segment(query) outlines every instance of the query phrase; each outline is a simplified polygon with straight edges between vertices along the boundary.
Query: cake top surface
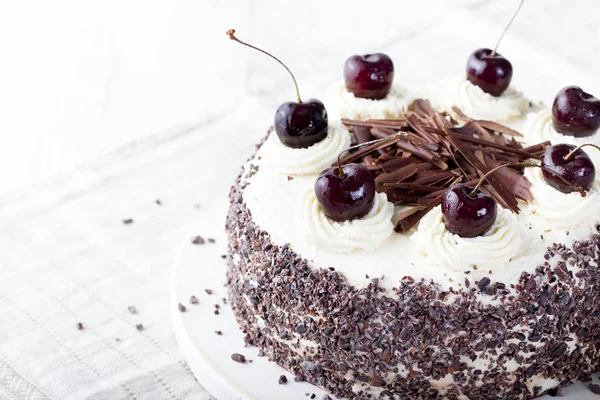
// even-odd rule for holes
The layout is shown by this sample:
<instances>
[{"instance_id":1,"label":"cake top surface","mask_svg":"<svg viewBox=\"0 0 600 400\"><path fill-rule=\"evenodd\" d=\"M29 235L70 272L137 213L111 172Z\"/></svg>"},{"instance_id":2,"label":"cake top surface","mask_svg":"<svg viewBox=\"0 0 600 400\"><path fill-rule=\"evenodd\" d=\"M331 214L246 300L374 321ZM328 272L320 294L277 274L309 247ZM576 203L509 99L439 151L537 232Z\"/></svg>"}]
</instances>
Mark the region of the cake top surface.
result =
<instances>
[{"instance_id":1,"label":"cake top surface","mask_svg":"<svg viewBox=\"0 0 600 400\"><path fill-rule=\"evenodd\" d=\"M578 192L563 193L545 183L541 168L525 168L523 176L516 170L508 168L488 185L499 205L498 215L490 229L483 235L471 238L454 234L446 230L440 204L440 196L453 182L460 181L475 185L483 174L472 164L495 166L508 162L537 162L551 143L583 142L554 131L548 108L522 100L528 106L518 115L507 118L502 112L494 120L478 120L466 115L459 106L444 108L436 97L447 92L448 79L414 93L402 88L390 93L391 99L378 100L376 109L372 104L376 100L346 101L354 95L341 92L339 82L327 90L325 106L340 115L331 117L327 138L308 148L291 149L284 146L272 130L254 158L246 166L245 182L244 199L256 223L270 234L276 245L288 244L316 268L334 268L354 285L361 287L378 277L380 285L391 288L406 276L433 281L445 287L458 289L485 276L508 285L516 283L523 272L531 272L544 261L544 252L555 243L571 244L577 240L588 239L596 230L600 215L597 181L583 198ZM378 193L369 214L360 219L340 222L331 220L323 212L313 190L319 172L335 164L338 155L352 143L394 136L398 131L407 134L342 154L341 163L362 162L374 173ZM502 100L489 97L492 104L482 106L489 109ZM463 159L462 169L454 158L457 154ZM454 145L462 151L444 151ZM517 90L508 92L512 103ZM371 118L371 109L382 118ZM434 140L423 139L437 133ZM398 110L397 103L408 105ZM475 86L465 79L463 85ZM584 140L595 142L595 136Z\"/></svg>"},{"instance_id":2,"label":"cake top surface","mask_svg":"<svg viewBox=\"0 0 600 400\"><path fill-rule=\"evenodd\" d=\"M278 245L287 244L313 267L335 269L356 286L365 286L375 277L383 287L394 287L406 277L433 281L445 288L461 289L471 279L478 281L485 277L513 286L525 272L532 272L545 261L544 254L556 243L570 246L576 241L589 239L598 229L600 214L595 166L600 159L600 101L576 86L567 86L558 93L551 109L531 101L511 85L512 64L494 49L478 49L467 60L466 74L453 74L428 87L410 90L395 82L392 58L382 53L351 56L344 65L344 81L330 86L322 100L302 100L295 78L287 67L296 87L297 101L281 104L275 115L274 126L242 174L243 197L255 223ZM250 47L257 48L240 41L229 31L230 38Z\"/></svg>"}]
</instances>

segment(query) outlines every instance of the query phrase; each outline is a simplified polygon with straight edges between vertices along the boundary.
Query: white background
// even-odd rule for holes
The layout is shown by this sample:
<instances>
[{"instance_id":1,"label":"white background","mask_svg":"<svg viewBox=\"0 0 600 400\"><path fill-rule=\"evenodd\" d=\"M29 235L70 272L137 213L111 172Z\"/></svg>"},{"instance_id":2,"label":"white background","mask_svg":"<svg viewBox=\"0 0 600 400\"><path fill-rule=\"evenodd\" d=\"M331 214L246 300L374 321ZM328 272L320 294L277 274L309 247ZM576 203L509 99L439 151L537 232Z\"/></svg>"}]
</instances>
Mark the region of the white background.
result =
<instances>
[{"instance_id":1,"label":"white background","mask_svg":"<svg viewBox=\"0 0 600 400\"><path fill-rule=\"evenodd\" d=\"M69 1L2 0L0 12L0 193L25 185L94 158L132 140L182 126L195 126L232 111L246 93L272 110L283 100L293 99L293 91L285 72L274 62L226 40L225 29L236 28L240 37L267 48L289 64L300 80L304 97L318 97L327 83L340 78L343 62L349 54L393 48L397 79L412 87L435 80L448 72L461 70L470 51L482 46L491 47L517 4L517 0L337 1L293 1L261 0L231 1L176 0L168 1L137 0ZM597 75L600 71L600 4L595 0L528 0L500 50L510 59L512 42L525 41L540 51L557 57L588 72L587 76L570 76L559 82L544 82L542 97L547 104L558 89L567 84L587 85L584 90L600 92ZM534 59L511 59L515 67L514 83L523 90L534 86L529 81L540 81L553 64ZM451 12L460 12L473 19L473 24L453 24ZM428 32L440 24L447 25L448 37L432 37Z\"/></svg>"}]
</instances>

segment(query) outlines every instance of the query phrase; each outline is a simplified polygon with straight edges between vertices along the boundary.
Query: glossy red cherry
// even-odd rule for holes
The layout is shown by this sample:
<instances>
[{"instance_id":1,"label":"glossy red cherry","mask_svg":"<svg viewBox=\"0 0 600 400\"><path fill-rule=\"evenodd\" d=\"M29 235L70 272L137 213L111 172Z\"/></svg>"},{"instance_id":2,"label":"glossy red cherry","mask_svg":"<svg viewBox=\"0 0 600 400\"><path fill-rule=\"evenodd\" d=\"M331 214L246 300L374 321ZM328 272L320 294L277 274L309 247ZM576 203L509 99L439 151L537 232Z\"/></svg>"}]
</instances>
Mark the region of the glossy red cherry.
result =
<instances>
[{"instance_id":1,"label":"glossy red cherry","mask_svg":"<svg viewBox=\"0 0 600 400\"><path fill-rule=\"evenodd\" d=\"M477 190L475 194L472 194L473 188L461 183L448 187L442 199L442 211L444 220L446 227L449 231L462 237L474 237L482 235L490 229L496 219L497 211L497 206L496 202L492 197L481 191Z\"/></svg>"},{"instance_id":2,"label":"glossy red cherry","mask_svg":"<svg viewBox=\"0 0 600 400\"><path fill-rule=\"evenodd\" d=\"M471 54L467 62L467 78L470 82L479 87L485 92L497 97L501 95L509 86L512 78L513 70L512 64L505 58L499 54L493 52L491 49L483 48L477 50Z\"/></svg>"},{"instance_id":3,"label":"glossy red cherry","mask_svg":"<svg viewBox=\"0 0 600 400\"><path fill-rule=\"evenodd\" d=\"M542 172L545 181L551 186L564 193L568 193L578 191L578 187L587 191L593 184L595 177L595 167L591 159L582 149L578 149L567 159L565 159L567 155L575 150L576 146L565 144L557 144L548 148L543 155L541 160Z\"/></svg>"},{"instance_id":4,"label":"glossy red cherry","mask_svg":"<svg viewBox=\"0 0 600 400\"><path fill-rule=\"evenodd\" d=\"M394 74L394 66L390 57L382 53L359 55L354 55L347 59L344 66L344 75L346 88L357 97L377 100L386 97L392 85Z\"/></svg>"},{"instance_id":5,"label":"glossy red cherry","mask_svg":"<svg viewBox=\"0 0 600 400\"><path fill-rule=\"evenodd\" d=\"M306 148L324 139L327 134L328 122L327 113L323 103L316 99L312 99L307 102L302 102L300 96L298 85L296 80L290 69L281 61L276 57L264 50L239 40L235 35L235 29L230 29L226 33L230 39L240 44L258 51L270 57L276 61L286 69L293 81L296 93L297 102L287 102L283 104L277 109L274 119L274 127L277 134L282 143L287 146L293 148Z\"/></svg>"},{"instance_id":6,"label":"glossy red cherry","mask_svg":"<svg viewBox=\"0 0 600 400\"><path fill-rule=\"evenodd\" d=\"M351 163L341 167L343 172L340 172L340 168L335 167L324 170L318 177L314 187L316 196L326 216L333 220L338 221L352 220L365 216L373 206L375 194L375 183L373 175L364 165Z\"/></svg>"},{"instance_id":7,"label":"glossy red cherry","mask_svg":"<svg viewBox=\"0 0 600 400\"><path fill-rule=\"evenodd\" d=\"M554 127L556 131L562 134L578 137L589 136L597 132L600 127L600 100L590 94L583 91L580 87L574 86L568 86L559 91L554 100L552 111Z\"/></svg>"},{"instance_id":8,"label":"glossy red cherry","mask_svg":"<svg viewBox=\"0 0 600 400\"><path fill-rule=\"evenodd\" d=\"M328 118L326 110L322 102L315 99L311 99L307 101L299 103L295 102L287 102L282 104L277 110L275 114L274 123L275 130L281 142L285 145L292 148L306 148L322 140L327 136L328 126Z\"/></svg>"}]
</instances>

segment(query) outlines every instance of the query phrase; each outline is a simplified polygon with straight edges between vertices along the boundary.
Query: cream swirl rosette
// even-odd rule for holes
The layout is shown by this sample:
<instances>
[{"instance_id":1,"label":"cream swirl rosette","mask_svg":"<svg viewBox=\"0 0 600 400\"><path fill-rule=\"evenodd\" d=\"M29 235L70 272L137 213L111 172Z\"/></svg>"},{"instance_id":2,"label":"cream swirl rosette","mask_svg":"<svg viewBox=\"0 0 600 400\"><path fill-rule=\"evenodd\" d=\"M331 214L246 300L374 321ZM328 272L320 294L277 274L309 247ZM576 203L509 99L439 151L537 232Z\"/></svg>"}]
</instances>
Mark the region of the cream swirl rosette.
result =
<instances>
[{"instance_id":1,"label":"cream swirl rosette","mask_svg":"<svg viewBox=\"0 0 600 400\"><path fill-rule=\"evenodd\" d=\"M451 107L457 106L464 114L473 119L481 119L502 122L523 115L529 108L529 101L518 91L510 86L501 96L495 97L485 92L479 87L467 80L463 73L445 77L435 85L424 90L424 94L430 101L435 108L448 112L453 115L455 114Z\"/></svg>"},{"instance_id":2,"label":"cream swirl rosette","mask_svg":"<svg viewBox=\"0 0 600 400\"><path fill-rule=\"evenodd\" d=\"M595 182L584 198L579 192L563 193L546 183L543 177L542 170L538 168L525 168L525 175L532 185L530 189L534 199L529 204L529 212L538 216L544 225L545 230L568 230L585 227L594 228L600 219L600 199L598 195L600 188L597 182Z\"/></svg>"},{"instance_id":3,"label":"cream swirl rosette","mask_svg":"<svg viewBox=\"0 0 600 400\"><path fill-rule=\"evenodd\" d=\"M519 254L521 243L521 232L515 215L509 210L498 207L497 217L491 228L483 235L471 238L464 238L450 232L446 229L440 205L425 215L420 222L416 231L411 235L411 239L415 244L420 252L424 254L431 263L458 271L469 271L475 266L483 266L487 269L501 268Z\"/></svg>"},{"instance_id":4,"label":"cream swirl rosette","mask_svg":"<svg viewBox=\"0 0 600 400\"><path fill-rule=\"evenodd\" d=\"M361 98L357 97L346 89L345 82L341 81L327 88L324 97L324 102L329 114L336 117L342 117L360 120L365 120L371 118L375 119L398 118L406 112L414 100L414 96L408 90L397 85L392 85L388 94L384 99L377 100Z\"/></svg>"},{"instance_id":5,"label":"cream swirl rosette","mask_svg":"<svg viewBox=\"0 0 600 400\"><path fill-rule=\"evenodd\" d=\"M576 137L569 135L565 135L558 132L554 129L552 111L547 107L536 112L528 114L526 121L523 128L524 140L529 144L535 144L546 141L550 141L552 145L562 143L578 146L587 143L591 143L600 146L600 132L586 137ZM584 148L583 150L589 155L597 168L600 168L600 151L592 148ZM596 179L600 179L599 175Z\"/></svg>"},{"instance_id":6,"label":"cream swirl rosette","mask_svg":"<svg viewBox=\"0 0 600 400\"><path fill-rule=\"evenodd\" d=\"M314 243L318 249L334 253L348 253L357 249L361 249L372 252L378 248L384 240L388 238L393 232L392 218L394 214L394 205L387 201L386 193L376 193L371 210L363 218L339 222L329 219L325 214L316 197L314 190L310 189L306 191L304 196L300 203L299 222L304 228L307 239Z\"/></svg>"},{"instance_id":7,"label":"cream swirl rosette","mask_svg":"<svg viewBox=\"0 0 600 400\"><path fill-rule=\"evenodd\" d=\"M347 128L338 121L330 121L329 123L327 136L322 140L306 148L291 148L284 145L277 136L276 132L272 131L262 148L261 156L267 164L281 174L294 175L300 175L317 174L334 164L339 154L350 146L351 142L351 136Z\"/></svg>"}]
</instances>

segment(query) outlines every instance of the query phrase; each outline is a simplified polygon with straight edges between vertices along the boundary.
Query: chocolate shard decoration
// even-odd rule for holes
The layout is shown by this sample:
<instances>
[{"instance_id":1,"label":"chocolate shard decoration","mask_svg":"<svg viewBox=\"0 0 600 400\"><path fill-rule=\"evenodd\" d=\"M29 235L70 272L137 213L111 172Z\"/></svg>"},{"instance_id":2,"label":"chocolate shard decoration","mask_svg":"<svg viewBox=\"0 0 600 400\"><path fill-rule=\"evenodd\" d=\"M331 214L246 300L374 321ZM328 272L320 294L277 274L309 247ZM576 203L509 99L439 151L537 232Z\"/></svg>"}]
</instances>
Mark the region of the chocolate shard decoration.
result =
<instances>
[{"instance_id":1,"label":"chocolate shard decoration","mask_svg":"<svg viewBox=\"0 0 600 400\"><path fill-rule=\"evenodd\" d=\"M368 145L342 157L342 163L363 162L375 176L377 191L386 193L390 201L397 205L412 206L397 215L394 231L405 232L413 228L425 214L441 203L442 196L446 189L454 183L462 182L474 187L485 173L498 166L508 163L522 163L540 159L551 143L545 142L526 147L515 140L521 133L493 121L471 119L454 106L453 111L460 123L447 113L435 111L427 100L417 99L413 104L410 111L403 117L396 119L375 119L364 121L341 119L353 132L358 144L374 139L382 139L397 136L387 141ZM498 170L491 174L483 184L481 189L492 195L501 206L519 213L519 200L532 200L529 182L517 168L507 167Z\"/></svg>"}]
</instances>

